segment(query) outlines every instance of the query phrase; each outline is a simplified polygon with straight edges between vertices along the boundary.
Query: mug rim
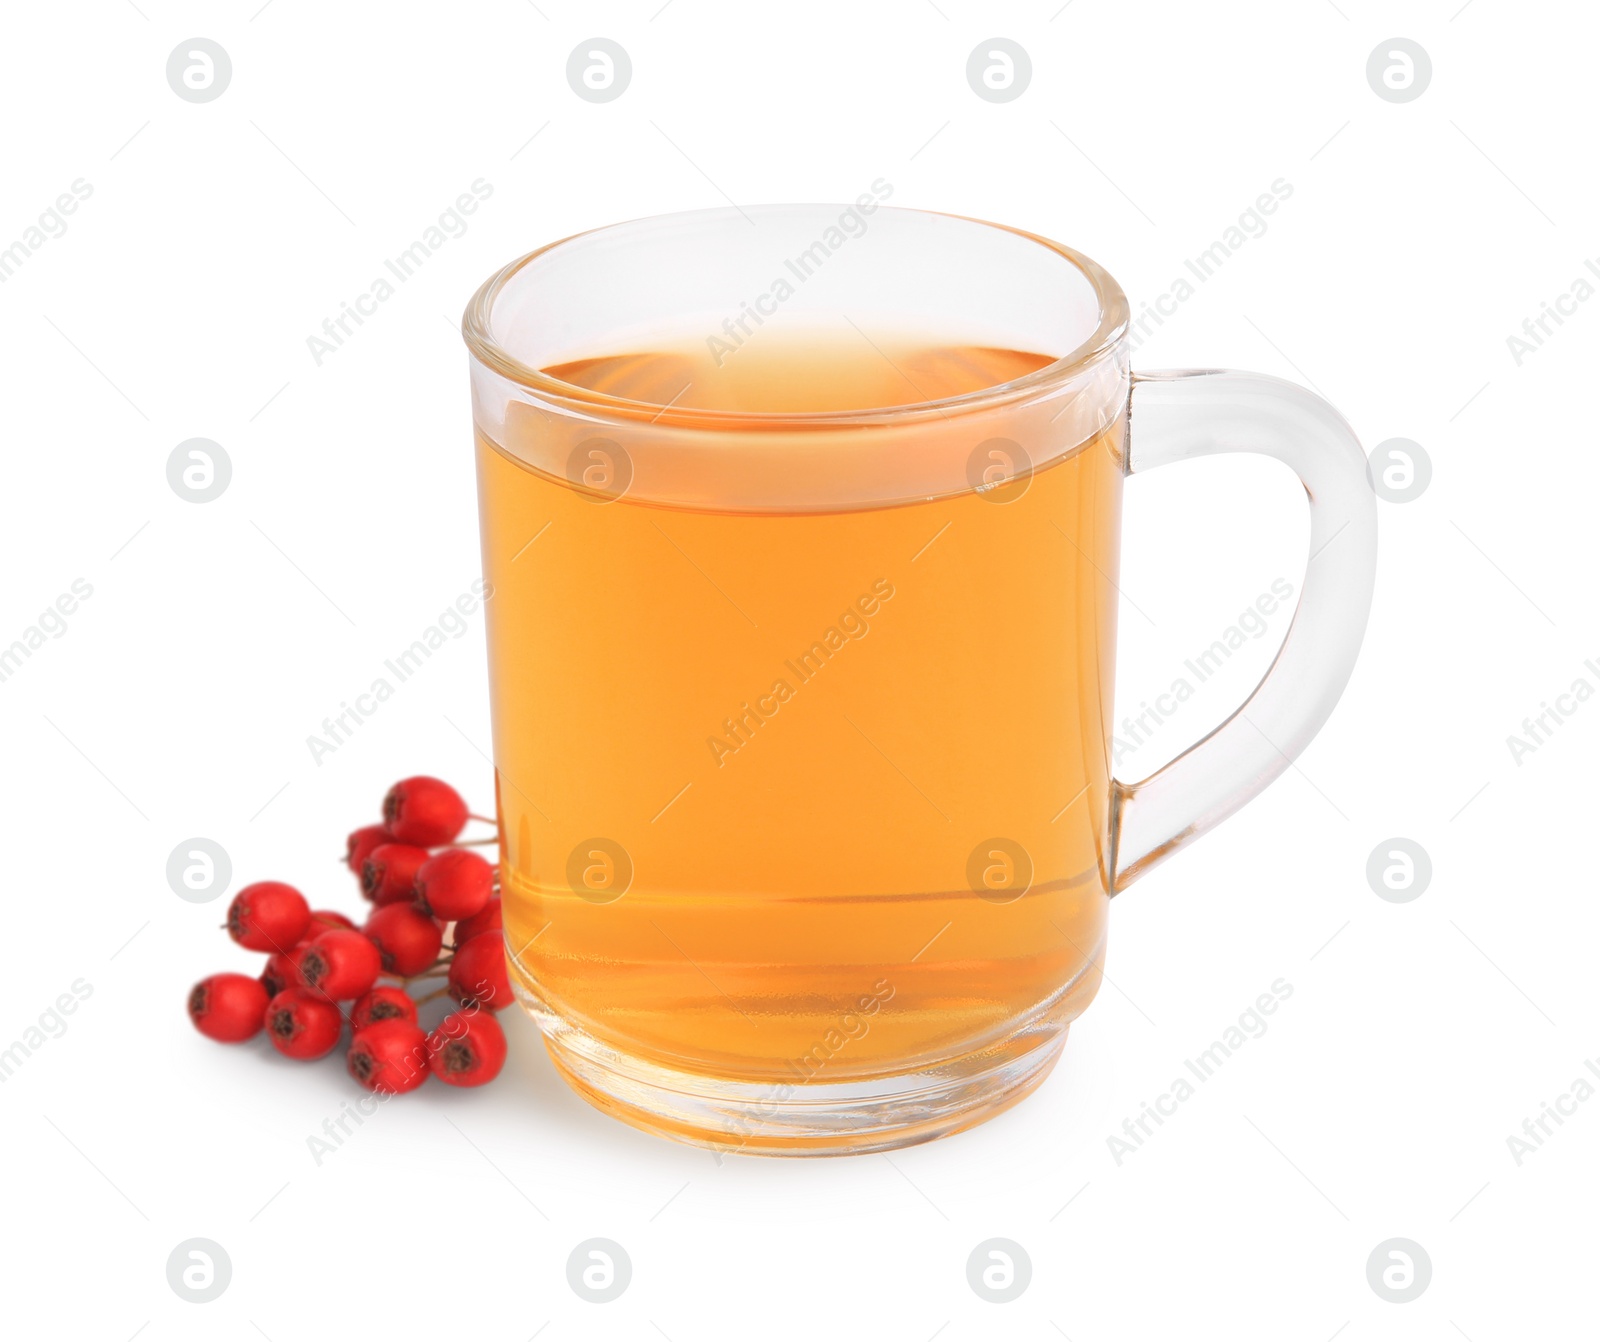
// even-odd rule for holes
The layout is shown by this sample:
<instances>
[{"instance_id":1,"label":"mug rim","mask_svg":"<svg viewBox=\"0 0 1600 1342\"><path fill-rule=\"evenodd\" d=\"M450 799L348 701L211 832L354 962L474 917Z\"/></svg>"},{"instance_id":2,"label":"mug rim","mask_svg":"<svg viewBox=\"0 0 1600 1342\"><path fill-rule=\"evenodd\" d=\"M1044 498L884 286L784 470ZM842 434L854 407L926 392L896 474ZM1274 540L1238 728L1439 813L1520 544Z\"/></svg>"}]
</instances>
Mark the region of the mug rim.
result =
<instances>
[{"instance_id":1,"label":"mug rim","mask_svg":"<svg viewBox=\"0 0 1600 1342\"><path fill-rule=\"evenodd\" d=\"M980 411L1043 392L1069 381L1119 349L1128 334L1130 315L1127 299L1118 282L1092 258L1066 245L1025 229L951 212L883 205L880 210L953 219L1012 234L1038 244L1076 268L1092 289L1097 307L1095 328L1078 346L1038 369L1008 381L953 396L926 399L894 406L821 411L760 411L688 408L617 396L560 380L516 358L493 336L492 318L495 302L509 283L526 267L559 248L595 234L636 225L724 217L735 210L744 215L799 209L846 209L821 201L739 207L716 207L640 217L581 231L544 245L509 262L488 277L469 300L462 318L461 333L472 357L485 367L523 388L594 413L609 411L622 418L646 417L656 423L691 422L701 428L737 427L746 432L766 427L845 426L891 422L932 414Z\"/></svg>"}]
</instances>

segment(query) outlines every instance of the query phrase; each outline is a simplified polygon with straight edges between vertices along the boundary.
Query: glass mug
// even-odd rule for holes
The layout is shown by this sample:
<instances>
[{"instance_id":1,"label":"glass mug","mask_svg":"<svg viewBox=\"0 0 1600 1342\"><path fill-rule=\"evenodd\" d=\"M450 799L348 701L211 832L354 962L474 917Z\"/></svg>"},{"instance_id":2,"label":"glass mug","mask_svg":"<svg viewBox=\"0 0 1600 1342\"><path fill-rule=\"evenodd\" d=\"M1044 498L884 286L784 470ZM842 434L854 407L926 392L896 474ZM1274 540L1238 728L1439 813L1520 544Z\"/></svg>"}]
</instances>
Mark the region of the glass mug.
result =
<instances>
[{"instance_id":1,"label":"glass mug","mask_svg":"<svg viewBox=\"0 0 1600 1342\"><path fill-rule=\"evenodd\" d=\"M565 1079L598 1108L647 1130L726 1151L821 1155L888 1149L959 1131L1001 1111L1040 1085L1100 983L1110 896L1246 802L1288 766L1328 717L1353 667L1372 598L1376 536L1375 502L1356 436L1328 403L1267 375L1212 370L1129 375L1127 299L1110 275L1076 251L1016 229L883 204L875 192L850 205L705 210L603 227L531 252L488 279L467 308L487 611L504 923L511 980ZM1124 475L1223 450L1266 454L1297 470L1310 498L1310 557L1299 606L1273 667L1234 717L1151 777L1128 784L1110 773L1120 505Z\"/></svg>"}]
</instances>

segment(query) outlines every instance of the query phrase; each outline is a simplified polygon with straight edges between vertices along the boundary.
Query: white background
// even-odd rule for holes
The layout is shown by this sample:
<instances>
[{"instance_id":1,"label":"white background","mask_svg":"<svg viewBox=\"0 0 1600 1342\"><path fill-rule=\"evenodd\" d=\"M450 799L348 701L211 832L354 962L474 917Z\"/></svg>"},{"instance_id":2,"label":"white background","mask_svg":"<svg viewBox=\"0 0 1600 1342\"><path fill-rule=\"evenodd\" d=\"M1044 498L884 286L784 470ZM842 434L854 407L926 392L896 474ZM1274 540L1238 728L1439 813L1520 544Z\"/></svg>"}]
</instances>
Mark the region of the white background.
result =
<instances>
[{"instance_id":1,"label":"white background","mask_svg":"<svg viewBox=\"0 0 1600 1342\"><path fill-rule=\"evenodd\" d=\"M1591 701L1518 765L1505 739L1600 656L1593 596L1595 302L1517 366L1505 341L1600 254L1593 156L1600 21L1577 5L1297 0L1229 4L885 0L784 5L486 0L458 6L88 0L6 8L0 56L0 249L81 176L94 193L0 288L2 645L80 578L94 594L0 689L9 961L0 994L0 1046L20 1037L78 978L93 995L0 1085L5 1165L0 1326L12 1337L314 1339L371 1335L494 1338L1013 1338L1507 1339L1591 1334L1599 1101L1587 1102L1519 1167L1505 1141L1600 1056L1590 775L1600 704ZM979 1130L895 1155L813 1162L725 1159L643 1135L593 1112L557 1081L530 1022L513 1018L506 1076L480 1093L432 1087L385 1107L318 1167L306 1140L357 1093L336 1056L310 1067L200 1039L181 1011L195 978L257 963L217 931L225 903L185 904L166 885L167 854L192 835L222 843L238 883L277 876L348 912L360 904L337 855L395 777L435 772L492 805L481 615L336 753L314 764L305 741L478 575L461 307L492 268L546 240L625 218L727 202L850 199L884 175L898 203L978 215L1045 233L1094 255L1139 302L1156 297L1278 177L1293 197L1136 355L1139 367L1244 366L1314 384L1371 445L1401 435L1426 447L1435 476L1417 502L1383 504L1377 597L1361 663L1329 729L1263 798L1115 902L1108 982L1038 1094ZM1133 480L1127 490L1119 708L1160 691L1277 577L1301 585L1306 527L1300 490L1275 463L1215 459ZM305 342L479 176L494 194L457 237L320 368ZM1255 1038L1120 1167L1106 1142L1278 977L1294 994ZM1284 617L1125 767L1142 775L1229 712L1270 660ZM568 52L598 34L630 51L634 82L609 105L581 102L563 77ZM1033 85L1011 104L982 102L964 80L968 52L1002 34L1032 53ZM635 1275L616 1303L589 1305L566 1286L567 1254L592 1235L624 1245ZM198 34L231 53L232 85L211 104L180 101L164 79L168 52ZM966 1284L967 1254L993 1235L1025 1246L1034 1280L1013 1304L983 1302ZM168 1252L195 1235L225 1246L234 1276L214 1304L183 1302L166 1284ZM215 503L185 503L166 484L168 453L195 435L225 446L234 478ZM1434 62L1426 94L1395 106L1367 86L1368 53L1394 35L1421 42ZM1435 874L1413 903L1382 902L1366 883L1368 853L1394 835L1423 844ZM1395 1235L1424 1245L1434 1273L1420 1300L1397 1306L1368 1287L1367 1255Z\"/></svg>"}]
</instances>

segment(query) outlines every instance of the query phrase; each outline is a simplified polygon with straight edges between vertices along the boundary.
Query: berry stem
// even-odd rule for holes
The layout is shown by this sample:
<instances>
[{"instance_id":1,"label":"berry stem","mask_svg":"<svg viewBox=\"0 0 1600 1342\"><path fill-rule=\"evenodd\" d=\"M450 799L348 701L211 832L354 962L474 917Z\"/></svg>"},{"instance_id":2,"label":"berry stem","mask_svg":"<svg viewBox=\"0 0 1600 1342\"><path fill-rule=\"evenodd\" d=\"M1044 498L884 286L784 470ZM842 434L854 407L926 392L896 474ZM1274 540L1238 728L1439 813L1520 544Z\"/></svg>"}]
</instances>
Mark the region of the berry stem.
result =
<instances>
[{"instance_id":1,"label":"berry stem","mask_svg":"<svg viewBox=\"0 0 1600 1342\"><path fill-rule=\"evenodd\" d=\"M424 979L446 977L449 971L439 966L448 964L448 961L441 961L438 965L432 966L425 970L411 976L389 975L388 977L398 978L402 983L409 984Z\"/></svg>"},{"instance_id":2,"label":"berry stem","mask_svg":"<svg viewBox=\"0 0 1600 1342\"><path fill-rule=\"evenodd\" d=\"M483 816L473 813L469 813L468 819L492 825L498 826L498 822L496 819Z\"/></svg>"},{"instance_id":3,"label":"berry stem","mask_svg":"<svg viewBox=\"0 0 1600 1342\"><path fill-rule=\"evenodd\" d=\"M447 986L443 986L424 996L416 999L416 1006L420 1006L447 995L449 990Z\"/></svg>"},{"instance_id":4,"label":"berry stem","mask_svg":"<svg viewBox=\"0 0 1600 1342\"><path fill-rule=\"evenodd\" d=\"M466 840L457 840L451 847L489 846L498 844L499 840L498 834L490 837Z\"/></svg>"}]
</instances>

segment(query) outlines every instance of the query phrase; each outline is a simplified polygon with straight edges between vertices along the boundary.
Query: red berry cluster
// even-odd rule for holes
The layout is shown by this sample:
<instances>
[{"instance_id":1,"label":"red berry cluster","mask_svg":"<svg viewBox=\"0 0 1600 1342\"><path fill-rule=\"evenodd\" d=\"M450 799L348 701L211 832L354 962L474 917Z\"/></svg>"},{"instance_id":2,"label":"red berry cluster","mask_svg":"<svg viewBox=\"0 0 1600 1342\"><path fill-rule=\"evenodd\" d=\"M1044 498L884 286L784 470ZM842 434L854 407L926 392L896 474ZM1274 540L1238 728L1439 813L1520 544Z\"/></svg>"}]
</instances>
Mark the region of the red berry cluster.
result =
<instances>
[{"instance_id":1,"label":"red berry cluster","mask_svg":"<svg viewBox=\"0 0 1600 1342\"><path fill-rule=\"evenodd\" d=\"M195 985L187 1000L190 1017L199 1032L219 1042L243 1042L264 1029L272 1045L283 1055L304 1061L324 1057L338 1045L347 1018L351 1027L346 1069L365 1088L387 1095L414 1090L431 1075L452 1086L477 1086L495 1079L506 1060L506 1040L494 1013L513 1001L502 941L501 909L495 870L484 858L456 841L471 817L459 793L438 779L419 775L394 784L383 801L383 824L365 826L349 834L345 861L374 907L362 927L338 912L313 910L298 889L277 881L256 882L240 890L229 907L226 928L236 944L269 955L259 978L237 973L214 974ZM418 1024L418 1007L447 993L459 1007L429 1033ZM408 990L418 980L443 977L445 986L419 999Z\"/></svg>"}]
</instances>

